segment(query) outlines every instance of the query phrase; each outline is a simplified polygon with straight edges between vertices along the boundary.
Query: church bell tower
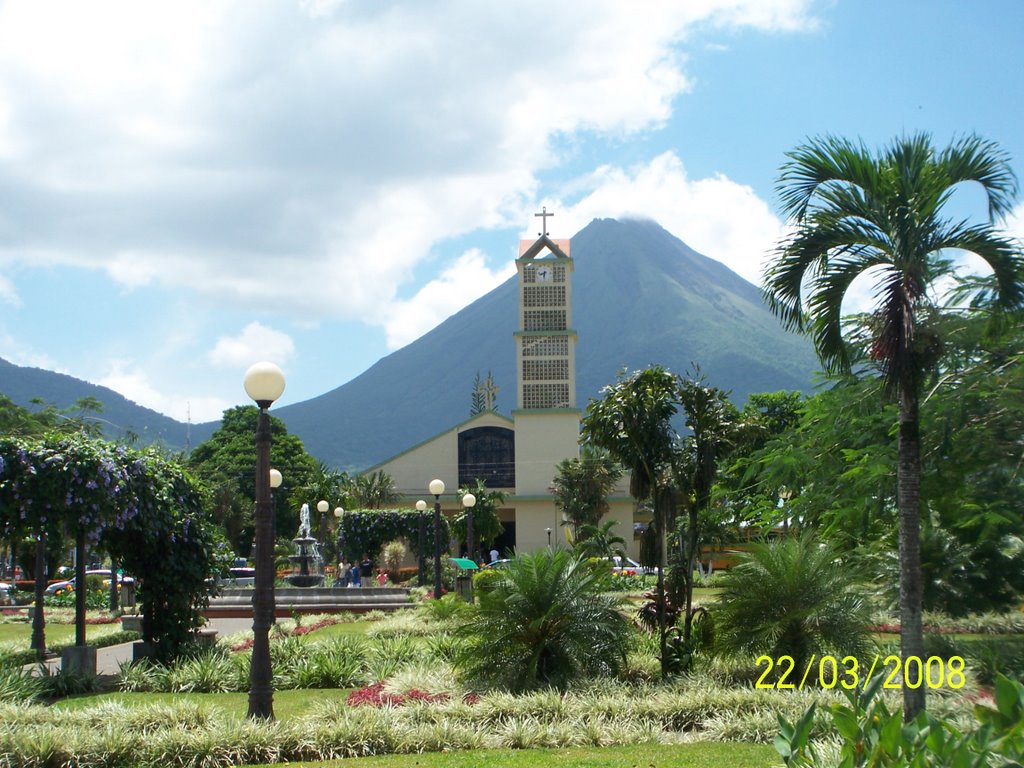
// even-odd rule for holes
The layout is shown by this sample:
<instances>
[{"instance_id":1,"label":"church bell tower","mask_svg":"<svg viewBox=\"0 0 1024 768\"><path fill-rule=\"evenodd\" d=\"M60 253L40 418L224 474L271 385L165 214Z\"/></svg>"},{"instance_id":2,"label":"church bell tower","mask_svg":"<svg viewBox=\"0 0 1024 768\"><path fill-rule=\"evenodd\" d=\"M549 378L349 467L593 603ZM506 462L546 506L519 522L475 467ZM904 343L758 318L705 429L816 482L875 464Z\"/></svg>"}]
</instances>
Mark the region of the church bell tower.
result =
<instances>
[{"instance_id":1,"label":"church bell tower","mask_svg":"<svg viewBox=\"0 0 1024 768\"><path fill-rule=\"evenodd\" d=\"M554 215L544 210L537 215L544 223L536 241L521 240L516 262L519 286L519 329L514 334L517 350L517 407L514 411L516 450L516 496L548 497L558 462L578 456L580 413L576 401L575 349L576 333L572 326L572 283L573 265L569 239L552 239L547 232L547 218Z\"/></svg>"}]
</instances>

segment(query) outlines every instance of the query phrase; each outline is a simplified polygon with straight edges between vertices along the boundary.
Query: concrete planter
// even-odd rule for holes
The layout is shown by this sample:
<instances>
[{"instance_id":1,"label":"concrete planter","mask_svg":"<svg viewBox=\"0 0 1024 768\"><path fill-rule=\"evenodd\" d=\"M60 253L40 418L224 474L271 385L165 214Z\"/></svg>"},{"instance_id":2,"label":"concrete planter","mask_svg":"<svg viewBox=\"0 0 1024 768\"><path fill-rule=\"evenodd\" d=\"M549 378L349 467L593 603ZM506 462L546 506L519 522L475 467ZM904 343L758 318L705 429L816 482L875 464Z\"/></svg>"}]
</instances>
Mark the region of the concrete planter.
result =
<instances>
[{"instance_id":1,"label":"concrete planter","mask_svg":"<svg viewBox=\"0 0 1024 768\"><path fill-rule=\"evenodd\" d=\"M97 648L90 646L73 646L61 649L61 670L65 672L73 672L90 676L95 676L97 672Z\"/></svg>"},{"instance_id":2,"label":"concrete planter","mask_svg":"<svg viewBox=\"0 0 1024 768\"><path fill-rule=\"evenodd\" d=\"M122 631L128 631L142 633L142 615L123 615L121 618Z\"/></svg>"}]
</instances>

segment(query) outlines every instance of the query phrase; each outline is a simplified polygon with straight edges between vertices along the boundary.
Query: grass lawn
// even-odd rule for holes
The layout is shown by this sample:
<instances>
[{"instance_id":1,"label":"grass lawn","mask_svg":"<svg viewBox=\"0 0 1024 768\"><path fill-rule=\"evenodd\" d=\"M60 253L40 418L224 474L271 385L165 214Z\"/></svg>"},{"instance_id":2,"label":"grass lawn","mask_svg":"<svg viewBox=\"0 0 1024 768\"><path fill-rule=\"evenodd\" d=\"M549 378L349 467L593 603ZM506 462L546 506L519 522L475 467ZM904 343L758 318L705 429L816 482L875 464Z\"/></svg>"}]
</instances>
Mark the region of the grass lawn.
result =
<instances>
[{"instance_id":1,"label":"grass lawn","mask_svg":"<svg viewBox=\"0 0 1024 768\"><path fill-rule=\"evenodd\" d=\"M26 650L30 646L32 630L32 623L12 622L0 624L0 643L13 645L22 644ZM71 624L57 624L46 623L45 628L46 641L48 646L63 644L73 644L75 637L75 626ZM86 635L88 641L109 634L121 631L120 622L110 624L86 625Z\"/></svg>"},{"instance_id":2,"label":"grass lawn","mask_svg":"<svg viewBox=\"0 0 1024 768\"><path fill-rule=\"evenodd\" d=\"M362 620L358 621L328 625L314 631L311 635L318 641L330 639L335 637L359 634L365 634L366 630L375 622L369 621Z\"/></svg>"},{"instance_id":3,"label":"grass lawn","mask_svg":"<svg viewBox=\"0 0 1024 768\"><path fill-rule=\"evenodd\" d=\"M378 756L325 762L302 762L300 768L313 768L320 766L359 768L482 768L616 768L670 768L674 766L689 768L765 768L782 765L779 756L771 746L713 742L672 745L637 745L617 747L521 750L484 750ZM281 762L278 766L297 764Z\"/></svg>"}]
</instances>

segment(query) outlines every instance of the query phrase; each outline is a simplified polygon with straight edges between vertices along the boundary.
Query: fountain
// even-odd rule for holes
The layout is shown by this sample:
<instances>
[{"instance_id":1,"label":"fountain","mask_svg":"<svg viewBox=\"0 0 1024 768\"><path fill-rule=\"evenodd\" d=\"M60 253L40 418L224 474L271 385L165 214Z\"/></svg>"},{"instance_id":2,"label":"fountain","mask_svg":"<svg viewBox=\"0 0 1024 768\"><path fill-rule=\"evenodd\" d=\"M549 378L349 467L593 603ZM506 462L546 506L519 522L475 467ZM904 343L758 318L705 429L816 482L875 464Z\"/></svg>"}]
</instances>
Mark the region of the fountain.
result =
<instances>
[{"instance_id":1,"label":"fountain","mask_svg":"<svg viewBox=\"0 0 1024 768\"><path fill-rule=\"evenodd\" d=\"M288 582L296 587L313 587L321 585L324 576L319 572L322 564L322 559L319 552L316 539L312 536L309 505L303 504L300 511L300 523L297 535L293 540L298 553L289 557L293 564L293 568L297 566L299 570L285 577ZM309 570L312 563L314 571Z\"/></svg>"}]
</instances>

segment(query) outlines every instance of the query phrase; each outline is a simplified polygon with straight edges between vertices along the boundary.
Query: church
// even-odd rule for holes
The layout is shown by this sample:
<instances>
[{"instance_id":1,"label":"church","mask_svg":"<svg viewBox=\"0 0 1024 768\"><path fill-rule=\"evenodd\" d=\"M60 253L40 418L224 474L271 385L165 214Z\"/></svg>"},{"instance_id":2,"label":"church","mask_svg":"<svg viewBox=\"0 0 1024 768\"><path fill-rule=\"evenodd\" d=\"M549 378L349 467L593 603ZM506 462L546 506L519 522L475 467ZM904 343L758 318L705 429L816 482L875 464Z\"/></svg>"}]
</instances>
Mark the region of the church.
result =
<instances>
[{"instance_id":1,"label":"church","mask_svg":"<svg viewBox=\"0 0 1024 768\"><path fill-rule=\"evenodd\" d=\"M495 545L503 557L511 551L530 551L565 541L565 529L551 489L559 462L578 457L581 413L576 396L576 354L577 334L572 325L572 286L573 264L570 239L552 239L547 232L547 218L554 215L544 209L537 215L544 224L537 240L520 240L516 263L518 278L518 323L514 335L516 355L516 407L509 418L492 410L493 385L490 381L478 390L485 407L469 419L367 470L366 474L381 471L392 477L397 488L423 488L422 495L404 497L399 506L414 506L418 498L434 504L425 486L434 478L443 480L446 490L441 499L443 511L455 513L462 504L456 489L475 486L477 479L506 496L499 514L504 532ZM615 533L626 539L629 553L635 557L634 502L628 495L628 478L624 478L609 499L610 508L604 519L619 520Z\"/></svg>"}]
</instances>

